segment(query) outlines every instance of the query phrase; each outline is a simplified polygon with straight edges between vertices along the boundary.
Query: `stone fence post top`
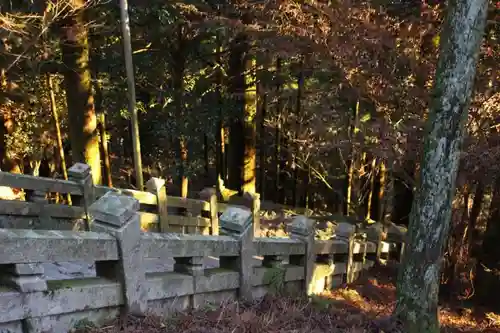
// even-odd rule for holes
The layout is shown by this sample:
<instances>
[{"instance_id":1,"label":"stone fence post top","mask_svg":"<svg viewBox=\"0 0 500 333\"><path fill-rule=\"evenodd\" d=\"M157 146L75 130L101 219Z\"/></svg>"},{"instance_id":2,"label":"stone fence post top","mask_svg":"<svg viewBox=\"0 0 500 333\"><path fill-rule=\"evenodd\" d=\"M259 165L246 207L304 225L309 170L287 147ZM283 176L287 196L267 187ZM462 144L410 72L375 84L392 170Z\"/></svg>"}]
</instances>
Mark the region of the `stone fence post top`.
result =
<instances>
[{"instance_id":1,"label":"stone fence post top","mask_svg":"<svg viewBox=\"0 0 500 333\"><path fill-rule=\"evenodd\" d=\"M160 189L165 186L166 183L165 179L153 177L146 182L146 188L150 191L155 191Z\"/></svg>"},{"instance_id":2,"label":"stone fence post top","mask_svg":"<svg viewBox=\"0 0 500 333\"><path fill-rule=\"evenodd\" d=\"M222 228L232 232L240 233L244 232L247 228L253 221L253 216L250 210L238 207L233 207L229 206L219 218L220 224Z\"/></svg>"},{"instance_id":3,"label":"stone fence post top","mask_svg":"<svg viewBox=\"0 0 500 333\"><path fill-rule=\"evenodd\" d=\"M89 211L95 220L120 227L134 215L138 210L140 205L138 200L132 197L119 194L112 192L108 192L96 201L89 207Z\"/></svg>"},{"instance_id":4,"label":"stone fence post top","mask_svg":"<svg viewBox=\"0 0 500 333\"><path fill-rule=\"evenodd\" d=\"M82 179L91 174L91 169L89 165L82 163L75 163L75 164L71 166L68 170L68 176L75 178L79 178Z\"/></svg>"},{"instance_id":5,"label":"stone fence post top","mask_svg":"<svg viewBox=\"0 0 500 333\"><path fill-rule=\"evenodd\" d=\"M313 233L314 231L314 227L315 221L303 215L299 215L294 217L291 223L287 226L290 233L295 234L307 236Z\"/></svg>"}]
</instances>

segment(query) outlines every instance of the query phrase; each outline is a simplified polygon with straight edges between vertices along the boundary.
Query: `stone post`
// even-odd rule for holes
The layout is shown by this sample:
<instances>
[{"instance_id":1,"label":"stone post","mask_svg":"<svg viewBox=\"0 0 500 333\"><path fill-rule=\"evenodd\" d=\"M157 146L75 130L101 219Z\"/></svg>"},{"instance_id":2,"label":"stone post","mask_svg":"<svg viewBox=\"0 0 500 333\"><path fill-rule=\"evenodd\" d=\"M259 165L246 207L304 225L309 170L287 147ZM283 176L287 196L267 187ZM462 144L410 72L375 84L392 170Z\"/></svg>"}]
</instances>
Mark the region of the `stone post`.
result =
<instances>
[{"instance_id":1,"label":"stone post","mask_svg":"<svg viewBox=\"0 0 500 333\"><path fill-rule=\"evenodd\" d=\"M205 201L209 202L210 208L210 212L209 210L210 215L211 225L211 235L219 235L219 225L218 208L218 204L216 190L215 188L206 188L200 192L200 198Z\"/></svg>"},{"instance_id":2,"label":"stone post","mask_svg":"<svg viewBox=\"0 0 500 333\"><path fill-rule=\"evenodd\" d=\"M120 281L123 291L125 303L125 310L129 313L136 315L142 315L146 314L148 297L146 286L145 268L142 263L144 259L144 251L141 240L142 234L140 227L140 220L137 212L139 208L139 202L135 198L118 194L112 192L108 192L93 204L90 208L90 212L94 220L92 224L92 231L109 233L116 238L119 252L119 259L116 261L100 261L96 262L96 270L97 276Z\"/></svg>"},{"instance_id":3,"label":"stone post","mask_svg":"<svg viewBox=\"0 0 500 333\"><path fill-rule=\"evenodd\" d=\"M236 257L220 257L220 267L238 271L240 275L239 299L249 301L253 300L252 293L253 290L252 281L254 271L253 264L253 258L256 252L254 245L253 213L247 209L236 207L228 207L224 213L220 217L221 233L232 236L240 241L240 256Z\"/></svg>"},{"instance_id":4,"label":"stone post","mask_svg":"<svg viewBox=\"0 0 500 333\"><path fill-rule=\"evenodd\" d=\"M295 217L287 227L289 233L292 239L297 239L305 243L305 255L294 255L289 257L290 264L304 267L304 285L303 289L308 296L312 294L314 285L312 284L314 269L316 261L315 244L314 222L315 221L304 216L299 215Z\"/></svg>"},{"instance_id":5,"label":"stone post","mask_svg":"<svg viewBox=\"0 0 500 333\"><path fill-rule=\"evenodd\" d=\"M335 231L335 235L337 239L343 240L348 243L348 250L346 266L346 283L352 282L353 272L353 265L354 259L353 261L354 249L354 239L356 227L355 225L348 223L342 222L337 225Z\"/></svg>"},{"instance_id":6,"label":"stone post","mask_svg":"<svg viewBox=\"0 0 500 333\"><path fill-rule=\"evenodd\" d=\"M77 163L68 169L68 179L77 183L81 186L83 194L84 195L80 196L72 195L72 204L76 206L83 206L85 210L85 229L86 231L90 230L90 224L89 209L90 205L94 202L95 197L94 193L94 189L92 177L91 170L90 166L82 163Z\"/></svg>"},{"instance_id":7,"label":"stone post","mask_svg":"<svg viewBox=\"0 0 500 333\"><path fill-rule=\"evenodd\" d=\"M151 193L155 194L157 198L158 227L157 231L165 233L168 232L168 224L167 201L167 195L165 187L165 180L163 179L153 177L147 181L146 185L146 189Z\"/></svg>"},{"instance_id":8,"label":"stone post","mask_svg":"<svg viewBox=\"0 0 500 333\"><path fill-rule=\"evenodd\" d=\"M243 198L252 212L253 224L254 233L254 237L260 237L260 194L256 193L253 193L245 192L243 196Z\"/></svg>"}]
</instances>

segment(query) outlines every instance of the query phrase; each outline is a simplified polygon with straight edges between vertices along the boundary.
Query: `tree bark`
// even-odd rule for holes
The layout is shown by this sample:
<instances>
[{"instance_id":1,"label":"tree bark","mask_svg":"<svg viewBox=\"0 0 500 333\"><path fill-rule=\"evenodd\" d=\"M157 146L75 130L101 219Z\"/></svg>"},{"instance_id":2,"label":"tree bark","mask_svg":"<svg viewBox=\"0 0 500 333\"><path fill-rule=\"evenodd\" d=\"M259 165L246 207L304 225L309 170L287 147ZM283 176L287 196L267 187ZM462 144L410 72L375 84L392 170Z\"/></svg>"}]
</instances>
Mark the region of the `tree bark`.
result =
<instances>
[{"instance_id":1,"label":"tree bark","mask_svg":"<svg viewBox=\"0 0 500 333\"><path fill-rule=\"evenodd\" d=\"M256 187L256 177L255 173L256 157L256 127L255 123L257 110L256 97L255 77L254 73L255 67L255 60L250 53L250 44L249 37L244 34L239 34L233 41L231 48L229 71L231 79L231 83L230 87L233 98L235 110L234 115L231 120L229 145L230 149L231 167L228 171L228 177L229 188L236 190L241 194L245 192L255 193Z\"/></svg>"},{"instance_id":2,"label":"tree bark","mask_svg":"<svg viewBox=\"0 0 500 333\"><path fill-rule=\"evenodd\" d=\"M65 21L65 32L62 38L61 44L63 62L65 66L64 75L64 80L69 118L69 124L71 144L72 162L78 162L87 163L91 169L94 184L101 184L101 164L99 150L99 143L97 129L97 122L91 84L91 74L89 68L89 50L87 26L84 17L85 0L72 0L74 11Z\"/></svg>"},{"instance_id":3,"label":"tree bark","mask_svg":"<svg viewBox=\"0 0 500 333\"><path fill-rule=\"evenodd\" d=\"M129 99L128 110L130 114L131 120L133 151L133 158L136 180L136 186L141 192L144 188L141 154L138 115L136 104L136 99L135 82L133 62L129 19L128 8L128 4L127 0L120 0L120 7L121 23L123 39L124 54L127 77L128 95Z\"/></svg>"},{"instance_id":4,"label":"tree bark","mask_svg":"<svg viewBox=\"0 0 500 333\"><path fill-rule=\"evenodd\" d=\"M477 64L479 48L482 40L488 3L486 0L456 0L449 3L448 11L441 37L442 41L431 105L427 121L418 192L412 208L408 233L408 242L399 271L397 286L397 299L395 314L402 322L406 333L439 332L438 309L438 296L440 271L444 247L449 230L453 199L463 137Z\"/></svg>"},{"instance_id":5,"label":"tree bark","mask_svg":"<svg viewBox=\"0 0 500 333\"><path fill-rule=\"evenodd\" d=\"M276 60L276 117L275 138L275 178L274 198L276 203L280 203L281 195L280 196L281 188L282 184L280 183L281 177L281 128L282 99L281 95L282 89L282 82L281 73L282 61L279 57Z\"/></svg>"},{"instance_id":6,"label":"tree bark","mask_svg":"<svg viewBox=\"0 0 500 333\"><path fill-rule=\"evenodd\" d=\"M188 150L185 133L185 124L183 120L185 116L184 103L184 79L186 66L186 62L184 50L186 46L184 36L184 27L182 23L178 23L177 29L177 44L172 58L173 60L172 76L174 93L174 98L177 129L177 160L179 167L178 172L180 187L180 197L187 197L188 193L188 186L189 180L186 174L188 159Z\"/></svg>"},{"instance_id":7,"label":"tree bark","mask_svg":"<svg viewBox=\"0 0 500 333\"><path fill-rule=\"evenodd\" d=\"M359 130L359 116L360 102L358 98L356 103L353 116L349 130L349 136L351 143L351 155L348 163L346 193L344 212L347 216L355 215L358 209L359 183L359 158L355 143L357 134Z\"/></svg>"}]
</instances>

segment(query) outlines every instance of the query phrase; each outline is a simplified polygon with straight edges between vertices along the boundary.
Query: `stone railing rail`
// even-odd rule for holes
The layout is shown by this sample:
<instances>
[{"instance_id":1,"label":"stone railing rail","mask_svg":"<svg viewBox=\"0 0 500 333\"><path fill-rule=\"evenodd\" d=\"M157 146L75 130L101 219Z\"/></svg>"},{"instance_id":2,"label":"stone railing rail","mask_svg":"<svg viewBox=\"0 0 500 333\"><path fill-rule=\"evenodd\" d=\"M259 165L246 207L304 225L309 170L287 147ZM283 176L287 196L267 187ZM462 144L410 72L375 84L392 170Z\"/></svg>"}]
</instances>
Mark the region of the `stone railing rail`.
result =
<instances>
[{"instance_id":1,"label":"stone railing rail","mask_svg":"<svg viewBox=\"0 0 500 333\"><path fill-rule=\"evenodd\" d=\"M16 333L25 332L66 332L83 320L100 324L124 311L142 315L148 313L165 315L172 311L200 307L207 303L218 303L228 300L242 299L249 300L258 298L275 289L294 294L314 294L353 280L364 270L391 254L391 249L401 245L384 242L375 228L363 234L357 234L353 225L339 224L334 239L318 241L314 239L314 222L303 216L297 216L288 227L290 238L263 238L255 236L254 215L251 208L229 207L220 217L221 235L201 235L143 232L140 228L139 201L133 197L107 191L88 208L91 231L72 231L0 229L0 331ZM96 277L64 280L45 280L41 263L57 261L80 261L95 261ZM143 262L148 258L174 259L173 272L147 273ZM218 258L219 267L209 268L202 263L205 257Z\"/></svg>"},{"instance_id":2,"label":"stone railing rail","mask_svg":"<svg viewBox=\"0 0 500 333\"><path fill-rule=\"evenodd\" d=\"M89 167L85 164L77 163L68 170L69 180L56 179L9 173L0 171L0 186L22 189L28 193L26 201L12 200L0 200L0 227L10 228L51 229L66 230L75 228L84 230L85 223L88 218L88 207L100 197L110 191L116 192L136 198L141 204L139 213L141 225L144 229L165 232L173 232L217 235L219 231L218 218L217 198L214 190L208 188L199 193L200 199L184 198L166 195L165 180L157 178L151 178L146 185L148 191L140 191L105 187L93 185ZM48 203L47 193L71 194L72 205Z\"/></svg>"}]
</instances>

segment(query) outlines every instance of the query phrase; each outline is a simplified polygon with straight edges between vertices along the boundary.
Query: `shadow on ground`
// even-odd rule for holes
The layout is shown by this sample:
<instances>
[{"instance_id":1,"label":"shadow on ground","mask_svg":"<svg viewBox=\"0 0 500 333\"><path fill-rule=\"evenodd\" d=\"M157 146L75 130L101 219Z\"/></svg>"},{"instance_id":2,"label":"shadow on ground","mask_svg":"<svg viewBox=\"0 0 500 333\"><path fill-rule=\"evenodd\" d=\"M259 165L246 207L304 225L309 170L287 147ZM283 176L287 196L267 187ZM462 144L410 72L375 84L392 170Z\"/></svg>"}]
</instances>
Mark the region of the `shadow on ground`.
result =
<instances>
[{"instance_id":1,"label":"shadow on ground","mask_svg":"<svg viewBox=\"0 0 500 333\"><path fill-rule=\"evenodd\" d=\"M122 321L118 320L106 327L80 329L78 333L111 333L123 331L124 326L128 333L178 332L193 333L286 333L306 333L341 332L352 333L377 332L381 333L402 332L398 324L391 320L390 316L395 303L394 270L390 268L379 268L369 272L369 275L363 276L354 284L314 297L310 300L271 296L253 304L228 303L221 306L179 313L167 320L162 320L156 317L135 318L130 317ZM500 326L492 321L489 315L475 315L476 311L460 312L447 308L441 310L442 332L453 333L464 332L468 333L477 332L489 333L500 332Z\"/></svg>"}]
</instances>

